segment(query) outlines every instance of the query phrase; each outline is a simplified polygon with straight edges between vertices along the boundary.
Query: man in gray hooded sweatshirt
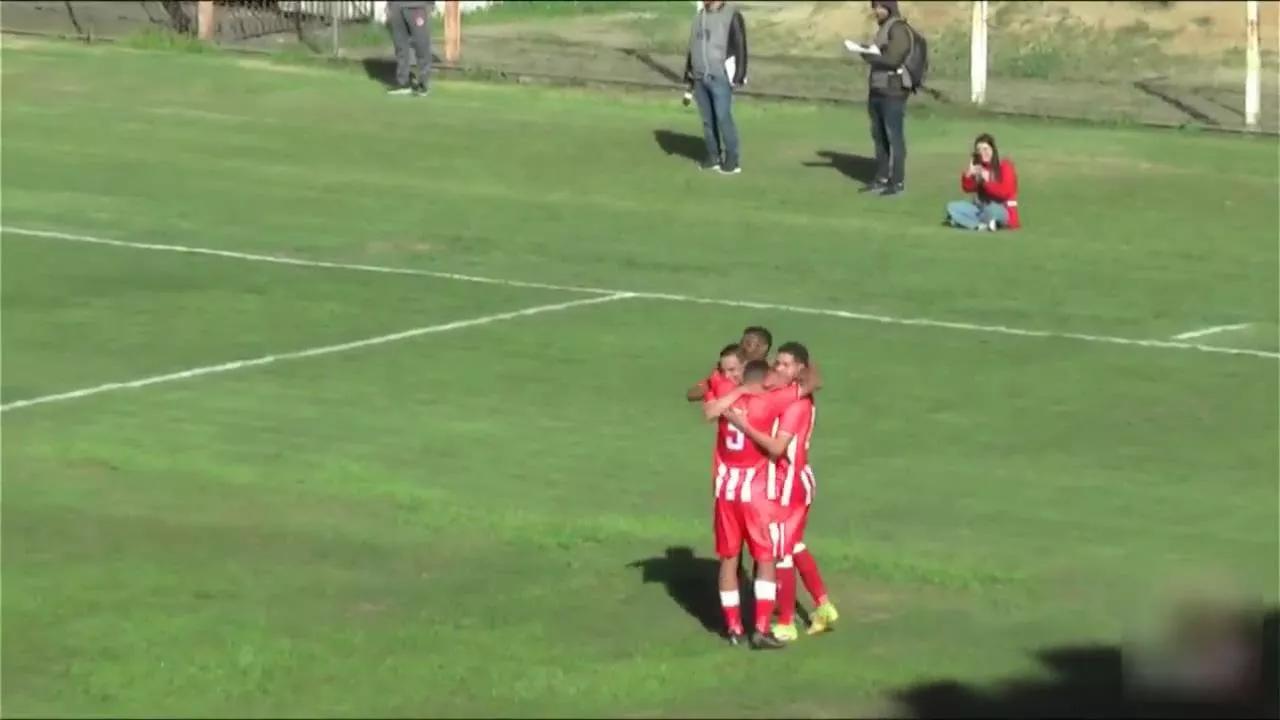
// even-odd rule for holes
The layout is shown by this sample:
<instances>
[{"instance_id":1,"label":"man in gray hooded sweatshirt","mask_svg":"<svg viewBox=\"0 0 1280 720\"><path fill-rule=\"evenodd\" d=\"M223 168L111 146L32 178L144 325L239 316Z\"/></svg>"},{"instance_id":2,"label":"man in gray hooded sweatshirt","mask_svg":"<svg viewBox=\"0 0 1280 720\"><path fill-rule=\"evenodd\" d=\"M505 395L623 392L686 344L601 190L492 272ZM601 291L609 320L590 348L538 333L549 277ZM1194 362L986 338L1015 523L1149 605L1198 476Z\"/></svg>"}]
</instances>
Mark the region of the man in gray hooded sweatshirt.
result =
<instances>
[{"instance_id":1,"label":"man in gray hooded sweatshirt","mask_svg":"<svg viewBox=\"0 0 1280 720\"><path fill-rule=\"evenodd\" d=\"M396 85L387 92L396 95L411 94L425 96L429 91L429 75L431 67L430 19L434 5L433 0L390 0L386 7L387 20L394 44L396 60ZM410 65L410 50L416 57L416 80L411 84Z\"/></svg>"},{"instance_id":2,"label":"man in gray hooded sweatshirt","mask_svg":"<svg viewBox=\"0 0 1280 720\"><path fill-rule=\"evenodd\" d=\"M716 169L725 174L740 173L739 137L732 115L733 88L745 85L747 78L747 45L745 25L741 14L735 6L722 0L704 0L692 24L684 78L689 84L689 92L696 101L702 118L707 154L702 164L702 169Z\"/></svg>"}]
</instances>

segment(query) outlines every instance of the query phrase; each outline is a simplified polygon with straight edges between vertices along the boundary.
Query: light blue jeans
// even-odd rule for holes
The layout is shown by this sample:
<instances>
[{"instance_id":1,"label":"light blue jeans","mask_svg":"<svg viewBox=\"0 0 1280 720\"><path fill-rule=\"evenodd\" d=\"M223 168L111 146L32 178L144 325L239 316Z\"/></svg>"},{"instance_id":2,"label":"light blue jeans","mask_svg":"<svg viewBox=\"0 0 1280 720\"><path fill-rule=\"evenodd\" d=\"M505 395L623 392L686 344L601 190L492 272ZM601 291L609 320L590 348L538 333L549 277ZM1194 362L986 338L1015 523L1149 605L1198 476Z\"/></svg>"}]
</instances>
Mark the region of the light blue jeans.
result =
<instances>
[{"instance_id":1,"label":"light blue jeans","mask_svg":"<svg viewBox=\"0 0 1280 720\"><path fill-rule=\"evenodd\" d=\"M954 226L965 229L973 230L985 225L989 225L993 219L1000 228L1008 226L1009 219L1007 208L1001 203L991 203L982 205L970 200L956 201L948 203L946 210L949 222Z\"/></svg>"}]
</instances>

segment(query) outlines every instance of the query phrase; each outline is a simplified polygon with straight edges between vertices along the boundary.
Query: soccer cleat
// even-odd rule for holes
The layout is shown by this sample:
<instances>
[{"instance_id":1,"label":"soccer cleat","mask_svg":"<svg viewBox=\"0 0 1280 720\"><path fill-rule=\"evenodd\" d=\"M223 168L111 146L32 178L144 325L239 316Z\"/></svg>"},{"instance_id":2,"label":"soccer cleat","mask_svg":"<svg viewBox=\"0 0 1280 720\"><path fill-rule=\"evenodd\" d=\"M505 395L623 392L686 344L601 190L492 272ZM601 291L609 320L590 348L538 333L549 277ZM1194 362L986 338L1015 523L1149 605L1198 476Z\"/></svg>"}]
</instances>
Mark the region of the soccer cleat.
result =
<instances>
[{"instance_id":1,"label":"soccer cleat","mask_svg":"<svg viewBox=\"0 0 1280 720\"><path fill-rule=\"evenodd\" d=\"M412 87L412 94L417 97L427 97L430 93L430 88L423 84L417 84Z\"/></svg>"},{"instance_id":2,"label":"soccer cleat","mask_svg":"<svg viewBox=\"0 0 1280 720\"><path fill-rule=\"evenodd\" d=\"M774 624L772 627L772 634L779 640L786 642L793 642L798 639L798 631L794 622L789 624Z\"/></svg>"},{"instance_id":3,"label":"soccer cleat","mask_svg":"<svg viewBox=\"0 0 1280 720\"><path fill-rule=\"evenodd\" d=\"M740 631L732 632L727 633L726 638L728 644L735 647L740 646L745 646L747 643L746 635Z\"/></svg>"},{"instance_id":4,"label":"soccer cleat","mask_svg":"<svg viewBox=\"0 0 1280 720\"><path fill-rule=\"evenodd\" d=\"M740 166L735 164L731 165L726 164L726 165L720 167L718 171L722 174L733 175L740 174L742 171Z\"/></svg>"},{"instance_id":5,"label":"soccer cleat","mask_svg":"<svg viewBox=\"0 0 1280 720\"><path fill-rule=\"evenodd\" d=\"M813 612L810 625L807 631L807 635L814 635L831 630L838 619L839 615L834 605L829 601L817 607Z\"/></svg>"},{"instance_id":6,"label":"soccer cleat","mask_svg":"<svg viewBox=\"0 0 1280 720\"><path fill-rule=\"evenodd\" d=\"M772 632L766 633L756 631L751 634L751 646L753 650L761 650L780 649L784 648L786 644L778 638L774 636Z\"/></svg>"},{"instance_id":7,"label":"soccer cleat","mask_svg":"<svg viewBox=\"0 0 1280 720\"><path fill-rule=\"evenodd\" d=\"M388 90L387 95L409 95L416 90L410 86L398 86Z\"/></svg>"},{"instance_id":8,"label":"soccer cleat","mask_svg":"<svg viewBox=\"0 0 1280 720\"><path fill-rule=\"evenodd\" d=\"M895 184L889 184L882 187L879 192L879 196L884 197L890 197L905 193L905 187L904 183L897 183Z\"/></svg>"}]
</instances>

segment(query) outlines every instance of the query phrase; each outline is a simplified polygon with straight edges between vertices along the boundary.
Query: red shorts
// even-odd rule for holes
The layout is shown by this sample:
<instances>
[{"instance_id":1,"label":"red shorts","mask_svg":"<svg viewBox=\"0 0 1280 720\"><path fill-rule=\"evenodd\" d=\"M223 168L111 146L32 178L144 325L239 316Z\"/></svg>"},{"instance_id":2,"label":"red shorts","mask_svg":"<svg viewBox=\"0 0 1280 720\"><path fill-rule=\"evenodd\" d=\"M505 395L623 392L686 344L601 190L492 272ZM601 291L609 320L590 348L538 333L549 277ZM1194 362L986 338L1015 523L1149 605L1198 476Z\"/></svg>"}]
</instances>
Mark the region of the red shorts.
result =
<instances>
[{"instance_id":1,"label":"red shorts","mask_svg":"<svg viewBox=\"0 0 1280 720\"><path fill-rule=\"evenodd\" d=\"M738 557L744 541L752 558L758 560L775 560L783 557L779 554L782 540L779 530L770 523L776 515L776 504L762 498L746 502L716 498L714 512L714 525L716 552L719 557L725 559Z\"/></svg>"},{"instance_id":2,"label":"red shorts","mask_svg":"<svg viewBox=\"0 0 1280 720\"><path fill-rule=\"evenodd\" d=\"M796 545L802 543L809 513L809 507L801 502L786 506L776 505L774 513L774 531L780 539L780 544L778 548L779 558L794 554Z\"/></svg>"}]
</instances>

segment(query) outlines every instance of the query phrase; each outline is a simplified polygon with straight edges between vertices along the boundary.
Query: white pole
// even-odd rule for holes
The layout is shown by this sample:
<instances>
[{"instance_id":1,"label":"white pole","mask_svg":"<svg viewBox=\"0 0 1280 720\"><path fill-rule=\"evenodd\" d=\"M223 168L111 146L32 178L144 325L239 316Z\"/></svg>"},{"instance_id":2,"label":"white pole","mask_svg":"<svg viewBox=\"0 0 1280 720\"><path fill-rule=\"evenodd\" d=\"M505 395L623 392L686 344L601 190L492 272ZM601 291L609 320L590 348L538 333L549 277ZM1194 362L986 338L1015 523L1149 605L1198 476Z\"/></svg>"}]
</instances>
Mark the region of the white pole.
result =
<instances>
[{"instance_id":1,"label":"white pole","mask_svg":"<svg viewBox=\"0 0 1280 720\"><path fill-rule=\"evenodd\" d=\"M386 12L387 8L387 4L385 0L375 0L372 2L371 21L375 24L385 24L387 16Z\"/></svg>"},{"instance_id":2,"label":"white pole","mask_svg":"<svg viewBox=\"0 0 1280 720\"><path fill-rule=\"evenodd\" d=\"M1259 4L1257 0L1247 0L1246 7L1247 20L1246 25L1246 77L1245 100L1245 125L1250 128L1257 128L1259 120L1261 80L1260 75Z\"/></svg>"},{"instance_id":3,"label":"white pole","mask_svg":"<svg viewBox=\"0 0 1280 720\"><path fill-rule=\"evenodd\" d=\"M987 66L988 54L987 50L988 10L988 0L974 0L972 7L971 48L971 100L974 104L981 105L985 103L987 79Z\"/></svg>"}]
</instances>

